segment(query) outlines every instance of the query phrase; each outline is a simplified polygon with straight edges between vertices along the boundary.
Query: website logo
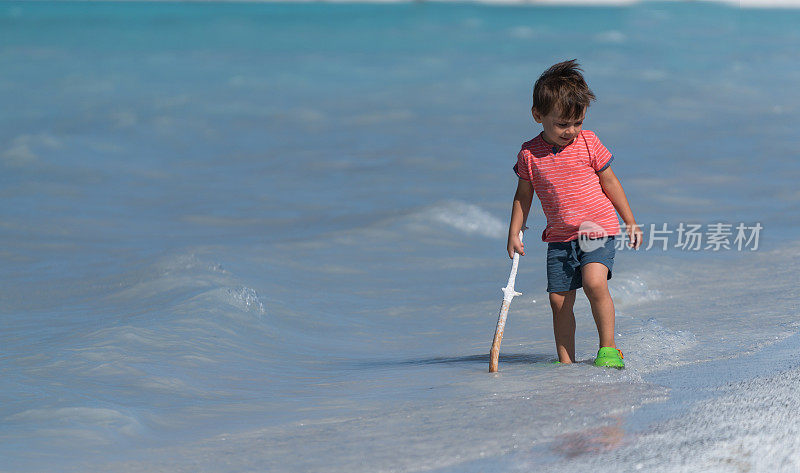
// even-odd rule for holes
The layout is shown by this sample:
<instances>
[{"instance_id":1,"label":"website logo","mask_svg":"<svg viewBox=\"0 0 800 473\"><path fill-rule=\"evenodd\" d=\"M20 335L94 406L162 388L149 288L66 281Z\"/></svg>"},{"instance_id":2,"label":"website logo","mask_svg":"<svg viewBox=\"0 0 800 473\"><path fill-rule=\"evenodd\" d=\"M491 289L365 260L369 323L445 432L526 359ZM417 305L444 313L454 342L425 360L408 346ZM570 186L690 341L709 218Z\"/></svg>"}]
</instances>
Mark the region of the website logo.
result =
<instances>
[{"instance_id":1,"label":"website logo","mask_svg":"<svg viewBox=\"0 0 800 473\"><path fill-rule=\"evenodd\" d=\"M579 235L578 242L580 249L584 252L591 252L605 246L608 237L604 229L599 224L588 220L581 223L579 227Z\"/></svg>"}]
</instances>

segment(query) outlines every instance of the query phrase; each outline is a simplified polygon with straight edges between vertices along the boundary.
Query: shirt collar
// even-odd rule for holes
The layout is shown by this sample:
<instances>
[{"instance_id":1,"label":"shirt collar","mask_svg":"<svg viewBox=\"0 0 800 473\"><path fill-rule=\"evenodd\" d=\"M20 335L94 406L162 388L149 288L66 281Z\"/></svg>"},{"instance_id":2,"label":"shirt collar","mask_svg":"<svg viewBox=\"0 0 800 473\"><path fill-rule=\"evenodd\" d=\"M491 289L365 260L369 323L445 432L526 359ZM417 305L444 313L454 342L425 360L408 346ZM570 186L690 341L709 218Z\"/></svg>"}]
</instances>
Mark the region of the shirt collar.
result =
<instances>
[{"instance_id":1,"label":"shirt collar","mask_svg":"<svg viewBox=\"0 0 800 473\"><path fill-rule=\"evenodd\" d=\"M576 142L579 135L574 138L572 142L563 147L557 145L553 145L549 143L544 139L543 134L543 130L536 138L540 140L544 147L548 148L553 154L556 154L571 146Z\"/></svg>"}]
</instances>

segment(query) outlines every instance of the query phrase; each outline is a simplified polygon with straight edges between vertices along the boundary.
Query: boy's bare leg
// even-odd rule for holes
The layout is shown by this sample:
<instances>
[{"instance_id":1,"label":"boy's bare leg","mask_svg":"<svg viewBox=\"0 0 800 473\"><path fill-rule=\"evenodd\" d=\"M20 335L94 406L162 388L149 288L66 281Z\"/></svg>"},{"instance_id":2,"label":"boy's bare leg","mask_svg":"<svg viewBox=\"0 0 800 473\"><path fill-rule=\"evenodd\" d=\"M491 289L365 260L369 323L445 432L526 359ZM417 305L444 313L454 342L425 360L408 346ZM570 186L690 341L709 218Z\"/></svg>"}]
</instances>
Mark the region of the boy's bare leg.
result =
<instances>
[{"instance_id":1,"label":"boy's bare leg","mask_svg":"<svg viewBox=\"0 0 800 473\"><path fill-rule=\"evenodd\" d=\"M582 273L583 289L590 303L592 312L598 331L600 342L600 347L611 347L616 348L614 339L615 321L615 311L613 301L609 292L607 282L608 268L602 263L593 262L585 264L581 269Z\"/></svg>"},{"instance_id":2,"label":"boy's bare leg","mask_svg":"<svg viewBox=\"0 0 800 473\"><path fill-rule=\"evenodd\" d=\"M576 290L548 293L553 315L553 323L557 352L560 362L565 363L572 363L575 359L575 331L576 325L573 310L576 294Z\"/></svg>"}]
</instances>

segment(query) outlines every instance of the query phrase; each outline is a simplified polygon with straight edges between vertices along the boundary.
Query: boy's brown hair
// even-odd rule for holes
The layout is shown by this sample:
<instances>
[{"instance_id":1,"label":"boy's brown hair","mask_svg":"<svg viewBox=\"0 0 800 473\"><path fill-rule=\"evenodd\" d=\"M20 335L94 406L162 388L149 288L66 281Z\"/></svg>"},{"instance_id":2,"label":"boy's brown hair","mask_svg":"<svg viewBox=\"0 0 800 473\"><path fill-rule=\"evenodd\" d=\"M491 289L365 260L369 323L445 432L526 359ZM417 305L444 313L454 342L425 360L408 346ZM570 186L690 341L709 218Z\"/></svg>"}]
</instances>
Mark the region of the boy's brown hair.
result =
<instances>
[{"instance_id":1,"label":"boy's brown hair","mask_svg":"<svg viewBox=\"0 0 800 473\"><path fill-rule=\"evenodd\" d=\"M555 109L560 112L562 118L571 119L576 119L580 117L591 101L595 100L595 96L585 81L581 72L582 70L577 61L573 59L553 65L540 75L535 83L533 91L533 104L532 109L545 116Z\"/></svg>"}]
</instances>

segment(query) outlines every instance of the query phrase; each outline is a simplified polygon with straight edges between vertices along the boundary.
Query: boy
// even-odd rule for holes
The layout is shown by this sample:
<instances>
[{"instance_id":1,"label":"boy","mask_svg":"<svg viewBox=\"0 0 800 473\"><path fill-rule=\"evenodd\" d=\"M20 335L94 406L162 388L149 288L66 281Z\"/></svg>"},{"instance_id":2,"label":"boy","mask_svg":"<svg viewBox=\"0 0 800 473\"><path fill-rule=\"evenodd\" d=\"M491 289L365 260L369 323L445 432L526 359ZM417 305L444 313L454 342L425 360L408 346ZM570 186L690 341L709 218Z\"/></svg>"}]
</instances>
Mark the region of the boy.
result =
<instances>
[{"instance_id":1,"label":"boy","mask_svg":"<svg viewBox=\"0 0 800 473\"><path fill-rule=\"evenodd\" d=\"M535 121L542 124L543 130L537 137L523 144L514 169L519 178L510 221L507 249L511 258L517 252L524 256L524 248L518 236L527 219L534 192L538 195L548 222L541 239L548 243L547 268L549 301L553 312L554 333L559 363L575 362L575 320L573 310L577 288L582 287L589 301L600 339L600 347L594 365L624 368L621 351L616 348L614 337L615 313L607 282L611 278L615 249L614 236L619 234L618 211L625 224L630 246L636 249L641 245L643 236L635 220L622 187L609 165L614 158L592 131L581 129L588 106L595 96L586 83L575 59L553 65L540 76L534 85L532 114Z\"/></svg>"}]
</instances>

